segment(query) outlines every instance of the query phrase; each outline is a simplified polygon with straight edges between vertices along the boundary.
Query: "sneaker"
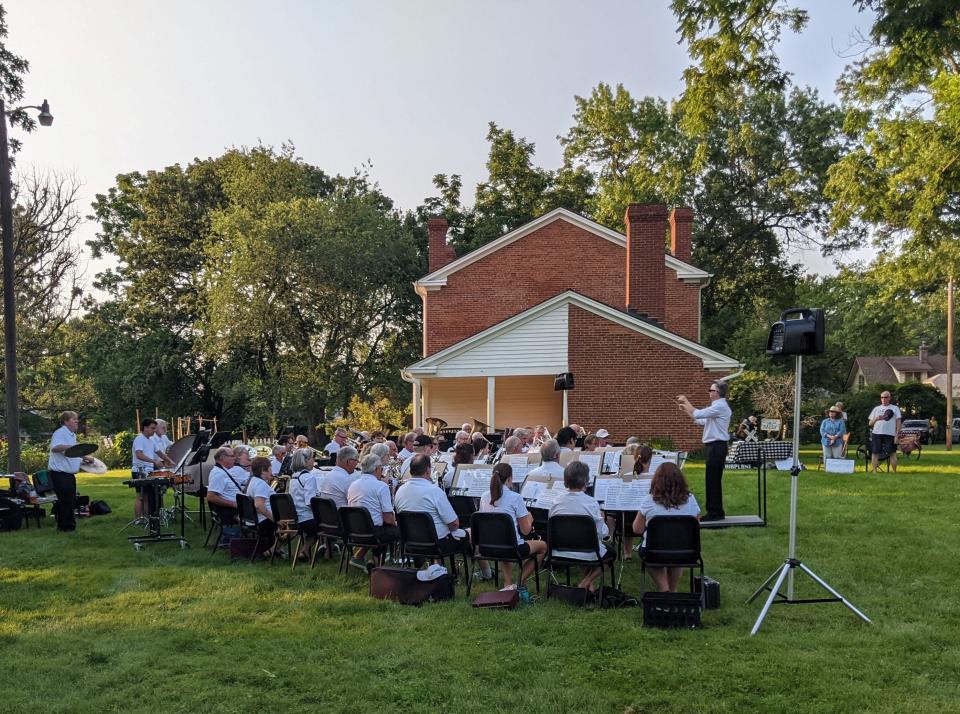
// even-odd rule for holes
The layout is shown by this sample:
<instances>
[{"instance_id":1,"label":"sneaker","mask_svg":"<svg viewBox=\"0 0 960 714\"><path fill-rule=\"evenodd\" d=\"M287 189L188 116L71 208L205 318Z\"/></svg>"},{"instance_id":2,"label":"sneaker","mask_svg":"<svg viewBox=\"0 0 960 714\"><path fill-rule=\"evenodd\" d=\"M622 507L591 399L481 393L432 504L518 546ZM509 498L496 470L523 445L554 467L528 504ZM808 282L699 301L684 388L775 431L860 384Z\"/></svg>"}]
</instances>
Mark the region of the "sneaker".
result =
<instances>
[{"instance_id":1,"label":"sneaker","mask_svg":"<svg viewBox=\"0 0 960 714\"><path fill-rule=\"evenodd\" d=\"M485 575L480 571L475 571L472 578L476 581L486 582L491 581L495 578L492 571Z\"/></svg>"},{"instance_id":2,"label":"sneaker","mask_svg":"<svg viewBox=\"0 0 960 714\"><path fill-rule=\"evenodd\" d=\"M511 584L511 585L501 588L500 591L509 591L518 590L518 588L516 584Z\"/></svg>"},{"instance_id":3,"label":"sneaker","mask_svg":"<svg viewBox=\"0 0 960 714\"><path fill-rule=\"evenodd\" d=\"M350 558L349 565L358 569L366 573L368 572L368 564L365 559L357 558Z\"/></svg>"}]
</instances>

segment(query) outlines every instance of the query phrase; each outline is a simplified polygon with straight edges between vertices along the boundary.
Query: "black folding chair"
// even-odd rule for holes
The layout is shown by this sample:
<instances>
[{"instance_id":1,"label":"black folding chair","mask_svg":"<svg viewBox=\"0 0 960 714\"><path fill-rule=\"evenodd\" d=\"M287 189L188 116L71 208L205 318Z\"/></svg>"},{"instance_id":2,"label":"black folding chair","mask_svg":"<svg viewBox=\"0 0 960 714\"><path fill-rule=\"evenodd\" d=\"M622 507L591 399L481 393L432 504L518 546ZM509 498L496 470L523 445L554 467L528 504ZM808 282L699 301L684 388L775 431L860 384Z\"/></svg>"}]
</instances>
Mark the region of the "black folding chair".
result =
<instances>
[{"instance_id":1,"label":"black folding chair","mask_svg":"<svg viewBox=\"0 0 960 714\"><path fill-rule=\"evenodd\" d=\"M339 509L339 513L344 532L344 541L346 545L346 550L350 552L356 547L373 549L377 564L382 567L387 546L391 543L382 541L376 534L372 516L365 507L346 506Z\"/></svg>"},{"instance_id":2,"label":"black folding chair","mask_svg":"<svg viewBox=\"0 0 960 714\"><path fill-rule=\"evenodd\" d=\"M230 522L226 522L223 512L224 508L211 506L211 523L204 544L206 548L215 529L217 532L217 536L214 541L214 545L212 549L213 554L217 550L225 528L237 524L237 518L235 512L229 521Z\"/></svg>"},{"instance_id":3,"label":"black folding chair","mask_svg":"<svg viewBox=\"0 0 960 714\"><path fill-rule=\"evenodd\" d=\"M516 524L508 514L491 512L484 513L478 512L473 514L471 524L471 537L474 547L474 557L494 562L496 567L494 579L495 586L499 586L499 562L516 563L521 571L526 560L533 560L535 567L535 579L537 592L540 593L539 566L536 554L532 553L524 558L518 551ZM468 586L466 595L470 596L470 587Z\"/></svg>"},{"instance_id":4,"label":"black folding chair","mask_svg":"<svg viewBox=\"0 0 960 714\"><path fill-rule=\"evenodd\" d=\"M326 542L326 550L328 559L332 556L333 544L338 541L341 545L341 562L348 549L344 539L345 535L336 504L332 499L316 496L311 498L311 508L318 531L318 537L315 542L310 562L311 569L313 568L322 542Z\"/></svg>"},{"instance_id":5,"label":"black folding chair","mask_svg":"<svg viewBox=\"0 0 960 714\"><path fill-rule=\"evenodd\" d=\"M704 564L701 556L700 527L699 521L693 516L657 516L646 523L646 545L641 551L641 596L644 590L646 567L681 567L690 569L690 591L694 592L694 568L699 568L701 579L704 574Z\"/></svg>"},{"instance_id":6,"label":"black folding chair","mask_svg":"<svg viewBox=\"0 0 960 714\"><path fill-rule=\"evenodd\" d=\"M598 594L598 602L603 602L604 572L610 564L611 585L613 585L613 563L616 559L616 552L608 549L603 555L600 550L600 541L594 519L588 515L554 515L548 519L548 552L545 563L553 576L553 567L563 567L566 571L567 586L570 584L570 568L575 566L600 568L600 584ZM576 558L555 555L555 551L583 553L586 558Z\"/></svg>"},{"instance_id":7,"label":"black folding chair","mask_svg":"<svg viewBox=\"0 0 960 714\"><path fill-rule=\"evenodd\" d=\"M258 525L258 519L254 499L242 493L236 496L237 504L238 518L241 536L243 536L255 538L255 543L250 558L251 563L255 560L260 550L261 537Z\"/></svg>"},{"instance_id":8,"label":"black folding chair","mask_svg":"<svg viewBox=\"0 0 960 714\"><path fill-rule=\"evenodd\" d=\"M472 583L472 570L469 543L465 541L457 542L452 547L447 543L441 544L437 536L436 528L432 515L424 512L405 511L397 513L398 524L401 535L400 545L402 557L425 558L442 562L449 557L450 571L456 578L457 571L455 557L459 552L462 556L466 573L468 593Z\"/></svg>"},{"instance_id":9,"label":"black folding chair","mask_svg":"<svg viewBox=\"0 0 960 714\"><path fill-rule=\"evenodd\" d=\"M478 499L472 496L456 495L448 497L450 502L457 515L458 520L462 524L470 523L473 514L478 511L479 506Z\"/></svg>"},{"instance_id":10,"label":"black folding chair","mask_svg":"<svg viewBox=\"0 0 960 714\"><path fill-rule=\"evenodd\" d=\"M531 515L533 519L533 532L538 536L545 541L549 540L548 526L549 514L549 510L541 508L529 507L528 511Z\"/></svg>"},{"instance_id":11,"label":"black folding chair","mask_svg":"<svg viewBox=\"0 0 960 714\"><path fill-rule=\"evenodd\" d=\"M280 546L287 545L289 551L289 545L296 537L297 541L296 547L292 555L292 571L294 571L303 541L303 536L299 528L296 508L292 496L287 493L280 494L275 493L270 496L270 505L276 527L270 561L272 565Z\"/></svg>"}]
</instances>

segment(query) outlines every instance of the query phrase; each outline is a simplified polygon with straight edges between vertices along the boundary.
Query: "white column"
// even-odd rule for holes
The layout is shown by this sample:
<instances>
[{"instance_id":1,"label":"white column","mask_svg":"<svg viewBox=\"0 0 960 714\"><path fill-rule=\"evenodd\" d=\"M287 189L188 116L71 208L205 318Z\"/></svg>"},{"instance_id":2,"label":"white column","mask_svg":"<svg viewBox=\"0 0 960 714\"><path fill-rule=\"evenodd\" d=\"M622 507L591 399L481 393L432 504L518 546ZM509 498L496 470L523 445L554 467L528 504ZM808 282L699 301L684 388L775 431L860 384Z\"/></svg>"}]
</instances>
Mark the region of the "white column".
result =
<instances>
[{"instance_id":1,"label":"white column","mask_svg":"<svg viewBox=\"0 0 960 714\"><path fill-rule=\"evenodd\" d=\"M421 400L421 384L419 380L415 380L412 384L413 416L413 427L423 427L423 414Z\"/></svg>"},{"instance_id":2,"label":"white column","mask_svg":"<svg viewBox=\"0 0 960 714\"><path fill-rule=\"evenodd\" d=\"M567 426L569 422L568 397L568 391L563 389L562 396L563 394L562 403L562 425Z\"/></svg>"},{"instance_id":3,"label":"white column","mask_svg":"<svg viewBox=\"0 0 960 714\"><path fill-rule=\"evenodd\" d=\"M486 421L489 426L491 431L495 431L495 377L489 376L491 377L487 377L487 402Z\"/></svg>"}]
</instances>

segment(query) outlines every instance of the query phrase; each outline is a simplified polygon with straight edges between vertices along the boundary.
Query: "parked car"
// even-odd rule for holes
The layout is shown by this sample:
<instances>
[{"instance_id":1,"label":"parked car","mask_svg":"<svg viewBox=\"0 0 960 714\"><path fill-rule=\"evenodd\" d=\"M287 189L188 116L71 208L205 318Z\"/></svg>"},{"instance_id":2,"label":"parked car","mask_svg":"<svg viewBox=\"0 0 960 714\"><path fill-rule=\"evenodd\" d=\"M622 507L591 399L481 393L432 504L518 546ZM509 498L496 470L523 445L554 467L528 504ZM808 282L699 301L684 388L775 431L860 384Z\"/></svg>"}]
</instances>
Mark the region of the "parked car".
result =
<instances>
[{"instance_id":1,"label":"parked car","mask_svg":"<svg viewBox=\"0 0 960 714\"><path fill-rule=\"evenodd\" d=\"M931 443L932 437L932 431L929 419L907 419L902 422L901 429L901 433L906 434L915 434L919 437L921 444L925 445Z\"/></svg>"}]
</instances>

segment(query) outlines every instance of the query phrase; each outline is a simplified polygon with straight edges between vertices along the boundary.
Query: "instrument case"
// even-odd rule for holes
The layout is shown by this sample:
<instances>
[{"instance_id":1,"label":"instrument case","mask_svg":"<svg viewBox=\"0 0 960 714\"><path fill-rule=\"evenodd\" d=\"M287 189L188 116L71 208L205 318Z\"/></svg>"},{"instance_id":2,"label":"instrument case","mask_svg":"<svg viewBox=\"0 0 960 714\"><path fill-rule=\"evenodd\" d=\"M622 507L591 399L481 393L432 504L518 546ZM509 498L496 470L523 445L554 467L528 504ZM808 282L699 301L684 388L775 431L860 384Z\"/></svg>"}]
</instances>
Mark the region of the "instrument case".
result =
<instances>
[{"instance_id":1,"label":"instrument case","mask_svg":"<svg viewBox=\"0 0 960 714\"><path fill-rule=\"evenodd\" d=\"M703 576L702 581L700 576L694 576L694 592L699 594L703 589L704 599L704 609L720 609L720 584L715 580L707 576Z\"/></svg>"},{"instance_id":2,"label":"instrument case","mask_svg":"<svg viewBox=\"0 0 960 714\"><path fill-rule=\"evenodd\" d=\"M425 602L453 599L455 595L454 578L450 573L428 581L422 581L417 578L417 569L407 568L378 567L371 572L369 593L374 598L391 600L404 604L418 606Z\"/></svg>"},{"instance_id":3,"label":"instrument case","mask_svg":"<svg viewBox=\"0 0 960 714\"><path fill-rule=\"evenodd\" d=\"M510 590L508 591L500 591L486 592L479 595L473 600L473 607L478 608L514 609L518 606L520 599L518 590Z\"/></svg>"}]
</instances>

